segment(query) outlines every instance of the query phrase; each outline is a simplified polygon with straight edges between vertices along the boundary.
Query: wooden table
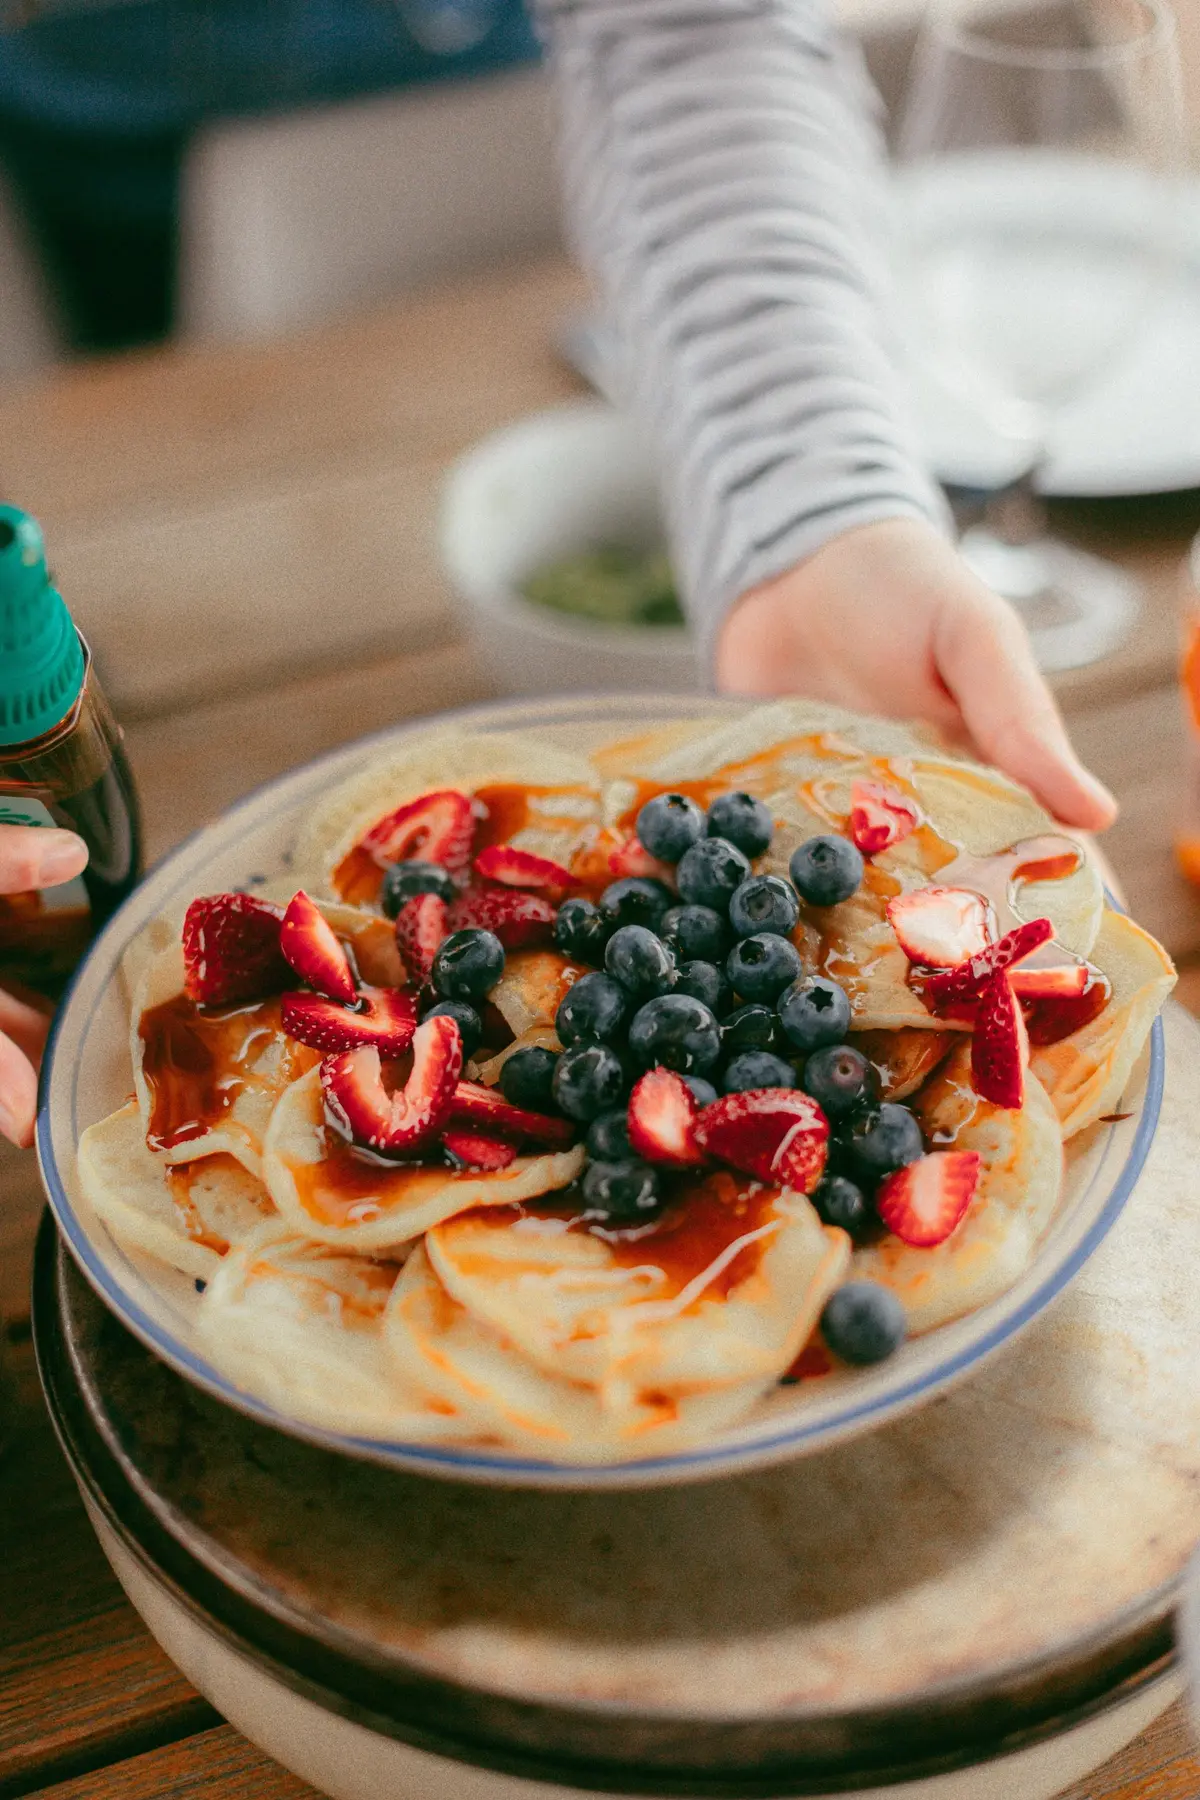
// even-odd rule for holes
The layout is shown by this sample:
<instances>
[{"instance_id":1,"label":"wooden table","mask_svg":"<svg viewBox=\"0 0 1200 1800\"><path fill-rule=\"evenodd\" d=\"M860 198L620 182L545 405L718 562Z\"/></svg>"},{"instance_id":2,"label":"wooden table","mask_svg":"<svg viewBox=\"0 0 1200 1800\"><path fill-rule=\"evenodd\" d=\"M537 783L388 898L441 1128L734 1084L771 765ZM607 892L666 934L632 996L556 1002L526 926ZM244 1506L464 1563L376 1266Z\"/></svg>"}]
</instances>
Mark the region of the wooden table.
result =
<instances>
[{"instance_id":1,"label":"wooden table","mask_svg":"<svg viewBox=\"0 0 1200 1800\"><path fill-rule=\"evenodd\" d=\"M554 261L455 286L364 319L270 347L154 352L76 368L0 403L0 488L44 521L57 579L93 642L111 695L125 721L154 857L253 785L314 754L392 721L487 695L437 563L433 518L446 463L485 431L576 391L547 346L581 290L576 274ZM0 1468L0 1800L31 1793L63 1800L138 1800L152 1796L299 1800L312 1791L268 1762L220 1721L165 1660L123 1598L93 1539L40 1405L28 1336L28 1263L40 1195L32 1159L0 1154L0 1306L22 1395L20 1434ZM1126 564L1147 583L1150 603L1133 644L1108 664L1064 677L1059 687L1082 751L1124 802L1109 848L1136 914L1182 961L1184 1000L1200 1004L1200 901L1173 872L1169 837L1188 785L1174 682L1178 569L1190 535L1200 529L1200 493L1158 500L1059 508L1061 530ZM1200 1763L1178 1708L1120 1758L1071 1793L1073 1800L1196 1800Z\"/></svg>"}]
</instances>

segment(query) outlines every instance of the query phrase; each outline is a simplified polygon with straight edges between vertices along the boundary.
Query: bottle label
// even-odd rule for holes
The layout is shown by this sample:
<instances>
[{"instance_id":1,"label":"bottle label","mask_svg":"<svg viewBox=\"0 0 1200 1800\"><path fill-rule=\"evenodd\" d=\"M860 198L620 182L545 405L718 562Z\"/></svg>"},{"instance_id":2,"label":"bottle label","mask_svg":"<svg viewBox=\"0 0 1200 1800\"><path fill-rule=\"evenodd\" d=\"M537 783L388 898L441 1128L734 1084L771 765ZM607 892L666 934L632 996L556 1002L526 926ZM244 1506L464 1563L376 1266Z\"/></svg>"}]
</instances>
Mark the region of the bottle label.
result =
<instances>
[{"instance_id":1,"label":"bottle label","mask_svg":"<svg viewBox=\"0 0 1200 1800\"><path fill-rule=\"evenodd\" d=\"M66 882L38 891L39 911L44 914L58 914L83 911L90 914L90 899L82 877L78 876ZM0 796L0 823L22 826L59 828L59 824L42 802L31 797Z\"/></svg>"}]
</instances>

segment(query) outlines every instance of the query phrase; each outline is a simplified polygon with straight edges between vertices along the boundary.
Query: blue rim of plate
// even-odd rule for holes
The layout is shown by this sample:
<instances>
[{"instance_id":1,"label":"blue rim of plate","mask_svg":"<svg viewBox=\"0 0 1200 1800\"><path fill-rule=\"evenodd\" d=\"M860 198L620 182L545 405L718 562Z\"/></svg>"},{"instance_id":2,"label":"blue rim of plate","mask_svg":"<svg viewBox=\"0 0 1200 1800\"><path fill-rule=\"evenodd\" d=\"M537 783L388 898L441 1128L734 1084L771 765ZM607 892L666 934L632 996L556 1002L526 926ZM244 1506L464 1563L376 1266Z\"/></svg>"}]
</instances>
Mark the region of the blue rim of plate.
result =
<instances>
[{"instance_id":1,"label":"blue rim of plate","mask_svg":"<svg viewBox=\"0 0 1200 1800\"><path fill-rule=\"evenodd\" d=\"M1156 1134L1165 1084L1165 1039L1161 1016L1155 1019L1149 1039L1149 1064L1139 1120L1122 1167L1097 1217L1071 1252L1021 1304L980 1337L914 1377L907 1385L847 1406L832 1419L797 1422L769 1437L609 1465L590 1465L477 1452L338 1433L291 1418L232 1383L211 1364L191 1352L134 1301L92 1245L61 1179L54 1151L49 1102L59 1036L76 991L94 961L99 960L146 881L212 828L214 821L192 833L161 858L104 927L73 976L55 1016L43 1059L35 1140L42 1178L56 1223L80 1269L116 1316L152 1351L199 1387L258 1421L326 1449L448 1479L485 1479L500 1485L506 1476L519 1484L625 1488L650 1482L654 1477L687 1472L696 1478L739 1473L779 1460L813 1442L824 1448L866 1429L873 1417L895 1418L952 1383L1014 1339L1063 1291L1112 1229L1133 1192ZM227 825L299 774L396 735L393 727L311 760L254 789L219 817ZM78 1142L77 1083L71 1079L71 1137ZM482 706L438 714L438 721L493 710ZM100 989L84 1029L105 997L106 985ZM1099 1179L1107 1149L1093 1178ZM1109 893L1108 904L1123 911Z\"/></svg>"}]
</instances>

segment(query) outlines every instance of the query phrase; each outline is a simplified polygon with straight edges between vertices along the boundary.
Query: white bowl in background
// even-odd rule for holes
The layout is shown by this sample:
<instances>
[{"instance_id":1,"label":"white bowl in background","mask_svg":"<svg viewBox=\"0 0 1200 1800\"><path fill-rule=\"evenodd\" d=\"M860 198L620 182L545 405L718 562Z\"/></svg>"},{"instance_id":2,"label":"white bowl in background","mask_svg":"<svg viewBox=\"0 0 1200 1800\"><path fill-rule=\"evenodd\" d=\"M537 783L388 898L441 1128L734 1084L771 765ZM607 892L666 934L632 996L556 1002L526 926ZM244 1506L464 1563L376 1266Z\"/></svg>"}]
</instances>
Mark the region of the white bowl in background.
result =
<instances>
[{"instance_id":1,"label":"white bowl in background","mask_svg":"<svg viewBox=\"0 0 1200 1800\"><path fill-rule=\"evenodd\" d=\"M651 549L662 543L663 527L656 472L650 449L633 424L603 402L584 399L523 419L481 441L453 466L444 489L440 529L441 553L449 576L465 604L477 646L500 690L515 694L611 691L694 692L703 684L689 632L680 626L610 626L553 612L524 599L519 588L531 575L571 554L612 544Z\"/></svg>"}]
</instances>

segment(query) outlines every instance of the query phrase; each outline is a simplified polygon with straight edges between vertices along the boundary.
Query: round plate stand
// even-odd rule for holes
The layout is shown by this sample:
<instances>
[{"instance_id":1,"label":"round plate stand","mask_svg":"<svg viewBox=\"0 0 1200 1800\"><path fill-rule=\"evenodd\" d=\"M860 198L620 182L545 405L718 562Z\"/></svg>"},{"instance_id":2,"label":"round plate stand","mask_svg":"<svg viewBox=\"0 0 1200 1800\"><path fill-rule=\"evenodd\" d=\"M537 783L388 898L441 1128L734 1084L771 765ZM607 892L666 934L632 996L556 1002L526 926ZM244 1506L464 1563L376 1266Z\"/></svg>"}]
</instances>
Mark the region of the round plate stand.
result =
<instances>
[{"instance_id":1,"label":"round plate stand","mask_svg":"<svg viewBox=\"0 0 1200 1800\"><path fill-rule=\"evenodd\" d=\"M624 1492L545 1492L437 1482L338 1456L241 1416L161 1365L108 1314L45 1231L34 1310L38 1352L55 1422L105 1546L134 1601L186 1672L247 1735L337 1800L550 1800L599 1792L760 1800L849 1793L906 1800L1046 1800L1134 1736L1174 1696L1172 1615L1182 1568L1200 1536L1200 1229L1196 1027L1168 1008L1162 1119L1132 1201L1074 1283L1024 1334L951 1393L882 1429L798 1462L718 1482Z\"/></svg>"}]
</instances>

